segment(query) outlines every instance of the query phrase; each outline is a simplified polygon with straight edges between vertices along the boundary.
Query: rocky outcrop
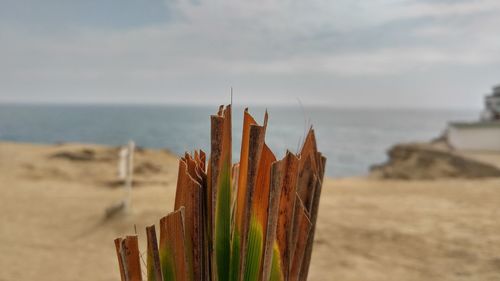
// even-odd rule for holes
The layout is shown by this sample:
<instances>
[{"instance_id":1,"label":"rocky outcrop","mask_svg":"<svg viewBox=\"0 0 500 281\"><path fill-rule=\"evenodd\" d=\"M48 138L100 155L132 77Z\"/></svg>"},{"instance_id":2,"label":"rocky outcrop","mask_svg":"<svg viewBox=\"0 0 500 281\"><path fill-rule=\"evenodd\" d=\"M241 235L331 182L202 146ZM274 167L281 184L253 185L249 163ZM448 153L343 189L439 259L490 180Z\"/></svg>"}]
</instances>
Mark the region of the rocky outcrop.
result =
<instances>
[{"instance_id":1,"label":"rocky outcrop","mask_svg":"<svg viewBox=\"0 0 500 281\"><path fill-rule=\"evenodd\" d=\"M392 147L388 152L389 160L385 163L371 167L371 176L378 178L389 179L408 179L406 180L421 179L456 178L477 178L500 177L500 168L491 164L479 161L466 156L455 151L431 144L400 144Z\"/></svg>"}]
</instances>

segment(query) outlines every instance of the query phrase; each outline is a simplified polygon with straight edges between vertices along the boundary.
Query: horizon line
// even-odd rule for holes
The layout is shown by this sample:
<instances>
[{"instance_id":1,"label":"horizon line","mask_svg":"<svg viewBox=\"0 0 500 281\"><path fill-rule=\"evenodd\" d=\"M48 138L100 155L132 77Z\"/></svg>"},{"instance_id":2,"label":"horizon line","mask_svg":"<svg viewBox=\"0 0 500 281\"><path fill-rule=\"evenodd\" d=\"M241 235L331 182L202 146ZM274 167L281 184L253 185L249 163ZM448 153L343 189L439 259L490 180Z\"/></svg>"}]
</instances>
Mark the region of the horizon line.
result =
<instances>
[{"instance_id":1,"label":"horizon line","mask_svg":"<svg viewBox=\"0 0 500 281\"><path fill-rule=\"evenodd\" d=\"M19 101L0 101L0 106L98 106L118 107L122 106L127 107L133 106L150 107L173 107L177 106L186 107L206 107L213 106L217 107L225 103L212 103L166 102L138 102L60 102L41 102L37 101L33 102ZM353 110L433 110L464 111L479 111L483 108L477 107L442 107L438 106L434 107L414 106L416 107L406 106L367 106L323 104L312 103L310 104L303 104L304 107L326 109L336 109L340 110L344 109ZM233 103L233 107L285 107L289 108L303 106L297 103Z\"/></svg>"}]
</instances>

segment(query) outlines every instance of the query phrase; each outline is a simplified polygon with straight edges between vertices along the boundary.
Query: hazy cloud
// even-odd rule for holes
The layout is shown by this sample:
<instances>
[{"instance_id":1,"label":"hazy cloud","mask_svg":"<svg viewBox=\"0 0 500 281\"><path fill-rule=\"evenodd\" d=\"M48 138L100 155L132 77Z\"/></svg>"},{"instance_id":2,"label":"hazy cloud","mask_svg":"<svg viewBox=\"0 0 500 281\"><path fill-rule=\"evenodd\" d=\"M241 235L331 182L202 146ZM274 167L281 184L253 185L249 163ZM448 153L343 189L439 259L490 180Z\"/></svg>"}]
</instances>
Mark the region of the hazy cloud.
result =
<instances>
[{"instance_id":1,"label":"hazy cloud","mask_svg":"<svg viewBox=\"0 0 500 281\"><path fill-rule=\"evenodd\" d=\"M282 0L240 1L219 0L197 1L91 1L82 6L81 1L48 1L52 4L42 7L38 0L0 3L0 101L93 102L184 102L213 103L225 98L228 86L236 86L241 102L293 102L299 97L309 103L345 106L447 106L464 107L481 105L481 96L494 83L500 82L500 38L498 34L500 3L496 0L458 1L376 0L364 1L342 0L316 0L304 1Z\"/></svg>"}]
</instances>

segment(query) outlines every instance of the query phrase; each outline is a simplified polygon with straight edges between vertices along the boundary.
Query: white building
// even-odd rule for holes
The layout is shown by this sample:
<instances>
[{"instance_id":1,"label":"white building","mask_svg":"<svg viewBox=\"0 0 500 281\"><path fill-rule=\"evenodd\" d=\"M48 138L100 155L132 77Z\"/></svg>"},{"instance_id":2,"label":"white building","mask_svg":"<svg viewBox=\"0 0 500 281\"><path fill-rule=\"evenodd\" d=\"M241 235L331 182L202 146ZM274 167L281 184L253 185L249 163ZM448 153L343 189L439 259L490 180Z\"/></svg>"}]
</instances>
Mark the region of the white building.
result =
<instances>
[{"instance_id":1,"label":"white building","mask_svg":"<svg viewBox=\"0 0 500 281\"><path fill-rule=\"evenodd\" d=\"M449 125L447 134L448 138L448 142L453 148L461 150L472 150L495 151L500 151L500 121L489 121L487 122L463 123L450 123Z\"/></svg>"},{"instance_id":2,"label":"white building","mask_svg":"<svg viewBox=\"0 0 500 281\"><path fill-rule=\"evenodd\" d=\"M448 143L455 149L464 150L500 151L500 85L493 88L493 93L485 97L485 108L481 115L481 120L478 122L472 122L468 123L462 122L451 122L448 127L447 134Z\"/></svg>"}]
</instances>

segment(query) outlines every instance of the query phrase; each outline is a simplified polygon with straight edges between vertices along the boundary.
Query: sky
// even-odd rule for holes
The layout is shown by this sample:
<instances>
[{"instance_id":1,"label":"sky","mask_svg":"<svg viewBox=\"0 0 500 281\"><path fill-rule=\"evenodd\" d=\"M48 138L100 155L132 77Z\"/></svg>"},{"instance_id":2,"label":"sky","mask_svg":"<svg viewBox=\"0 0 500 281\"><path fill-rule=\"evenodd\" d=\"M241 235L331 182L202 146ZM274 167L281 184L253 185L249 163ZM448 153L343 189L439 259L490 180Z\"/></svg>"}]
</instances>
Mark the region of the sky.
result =
<instances>
[{"instance_id":1,"label":"sky","mask_svg":"<svg viewBox=\"0 0 500 281\"><path fill-rule=\"evenodd\" d=\"M81 0L0 0L0 103L76 103L219 104L229 102L230 86L234 89L233 101L238 104L302 104L338 107L411 108L481 108L484 97L500 79L500 0L307 0L255 0L249 1L227 0Z\"/></svg>"}]
</instances>

